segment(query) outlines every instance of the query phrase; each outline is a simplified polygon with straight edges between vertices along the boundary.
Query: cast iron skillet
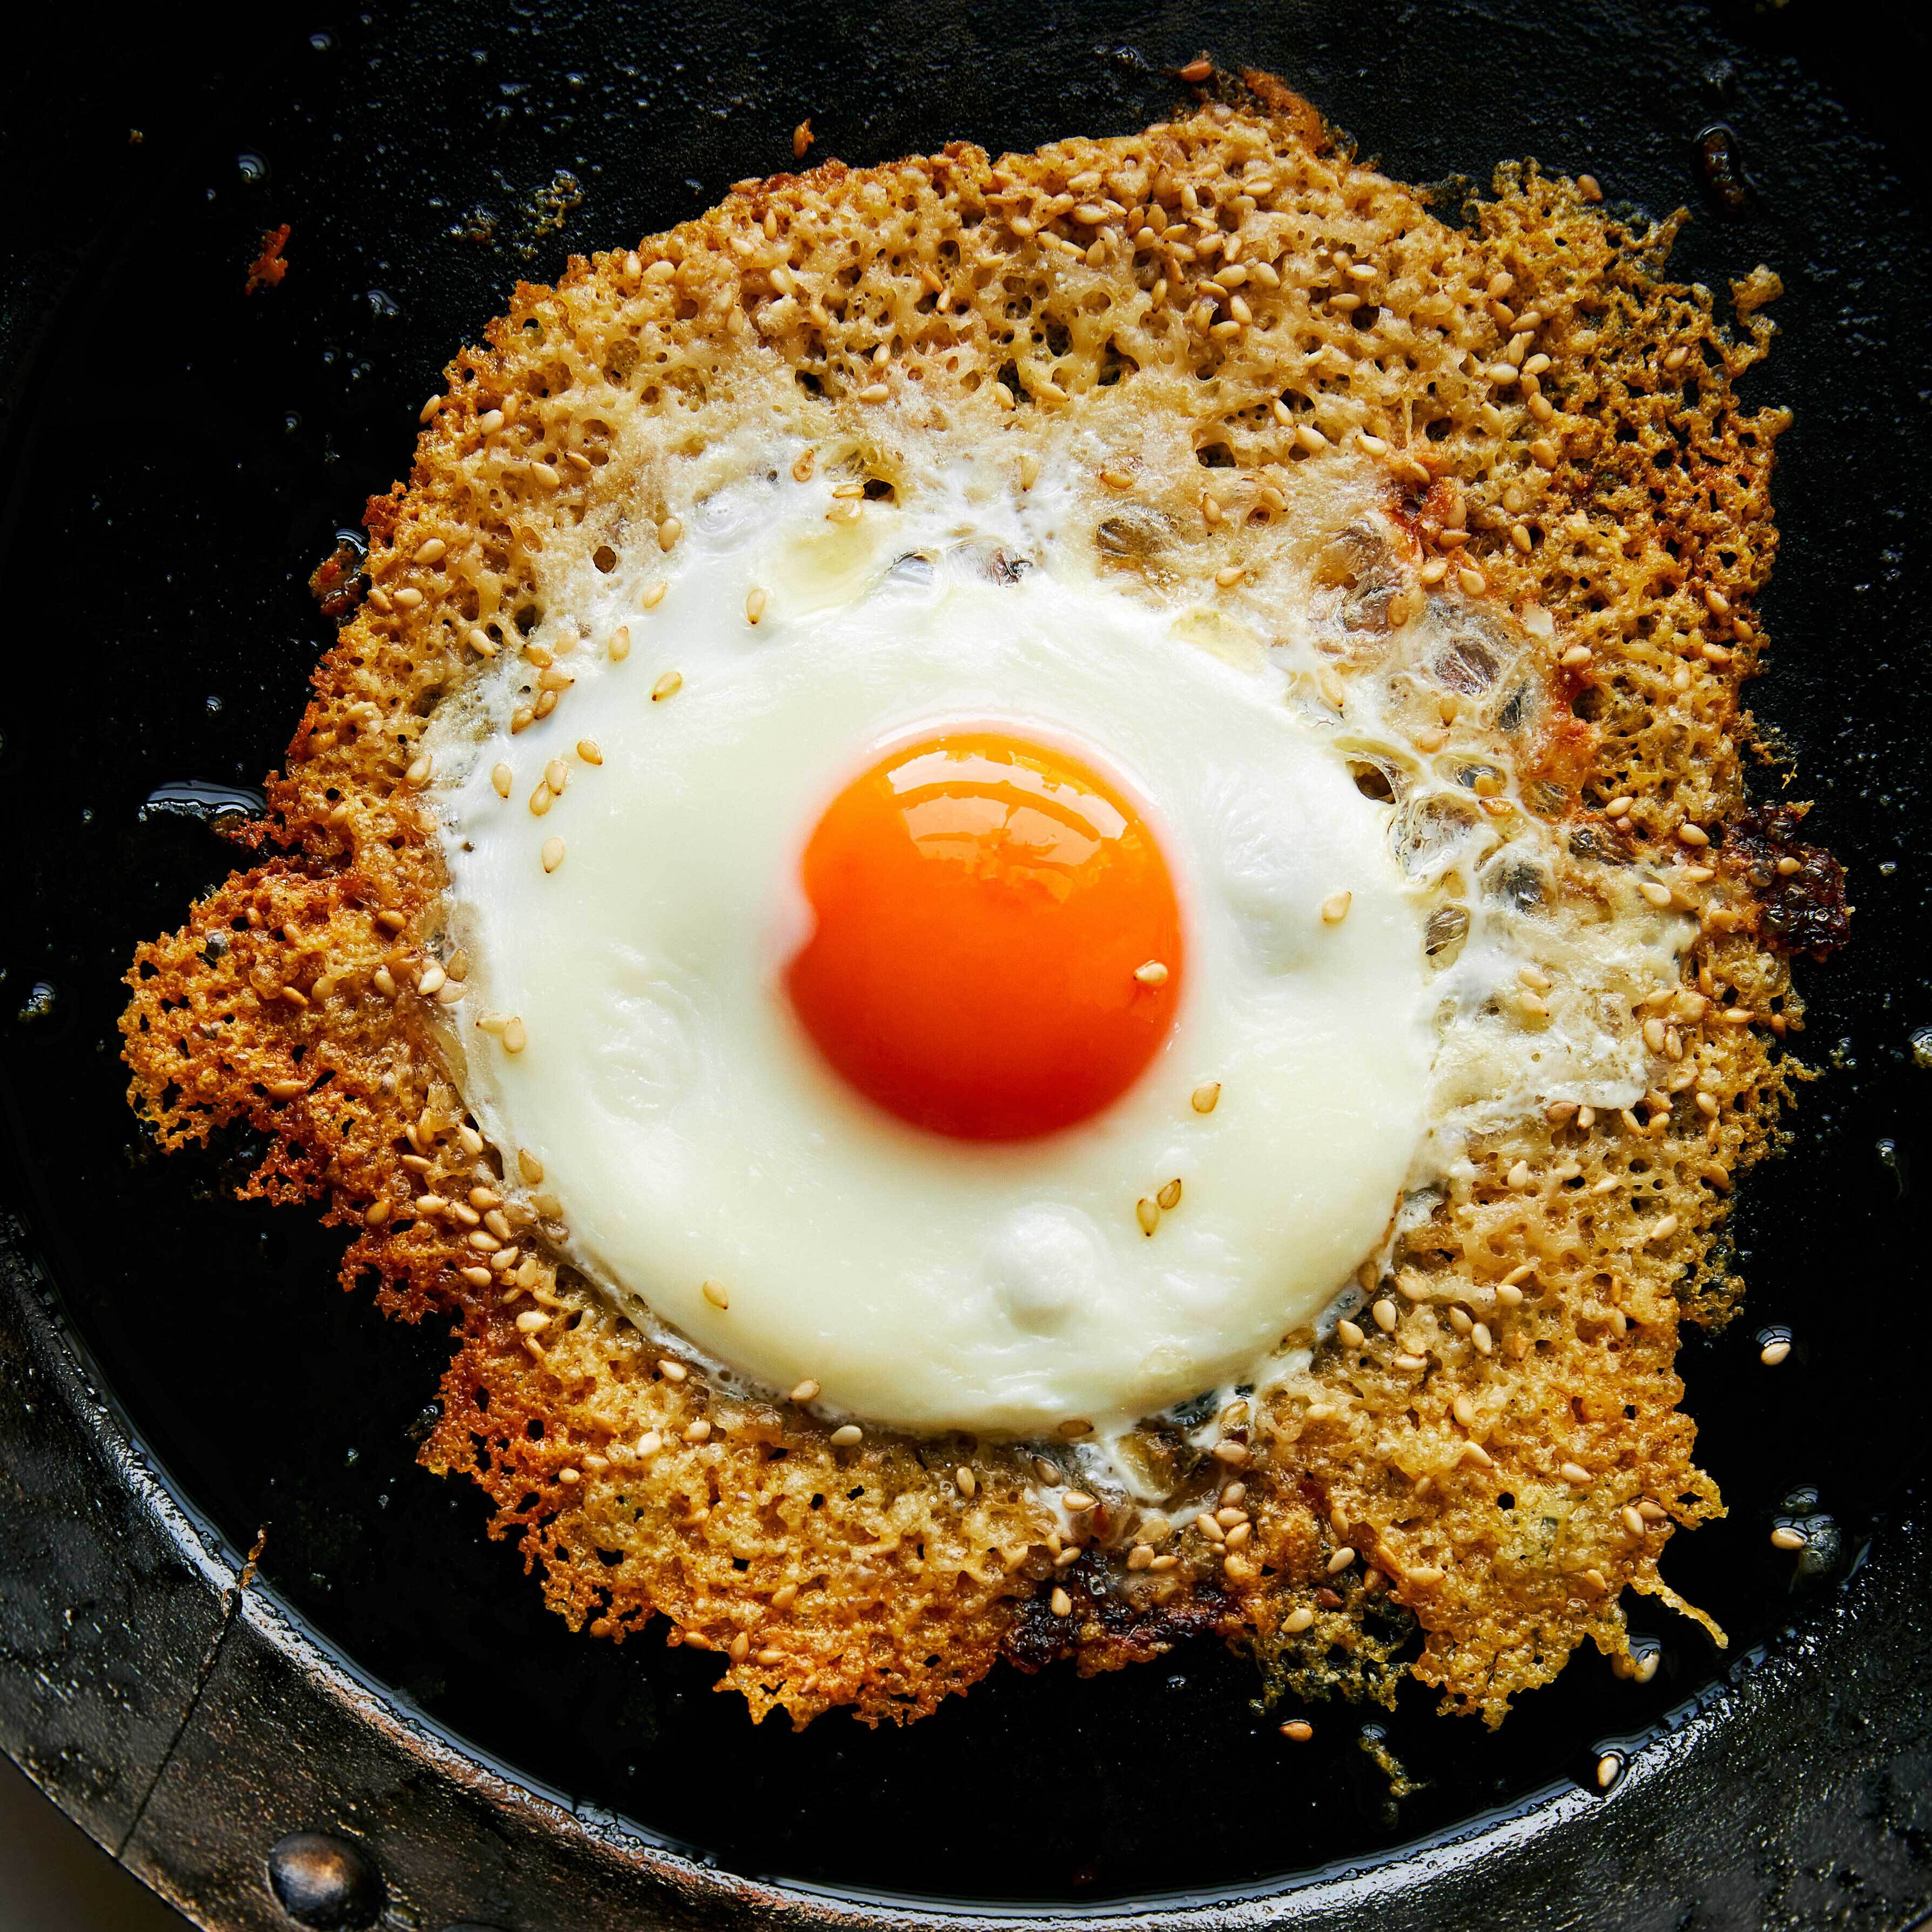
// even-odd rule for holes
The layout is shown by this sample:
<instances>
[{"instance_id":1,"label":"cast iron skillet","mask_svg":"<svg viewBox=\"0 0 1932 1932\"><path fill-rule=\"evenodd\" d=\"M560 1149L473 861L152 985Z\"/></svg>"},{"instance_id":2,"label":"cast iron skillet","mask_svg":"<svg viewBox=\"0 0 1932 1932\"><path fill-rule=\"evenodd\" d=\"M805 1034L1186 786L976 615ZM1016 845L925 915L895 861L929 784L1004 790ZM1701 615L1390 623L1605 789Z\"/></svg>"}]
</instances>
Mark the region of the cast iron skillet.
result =
<instances>
[{"instance_id":1,"label":"cast iron skillet","mask_svg":"<svg viewBox=\"0 0 1932 1932\"><path fill-rule=\"evenodd\" d=\"M1582 4L1126 6L797 5L779 20L718 3L506 8L467 1L280 22L144 21L106 46L59 19L19 62L4 121L15 260L1 313L9 656L0 775L11 820L0 997L6 1116L4 1372L0 1389L0 1740L94 1835L208 1925L284 1923L275 1891L315 1923L608 1924L623 1918L854 1923L992 1910L1342 1925L1905 1924L1932 1898L1932 1699L1913 1179L1924 1147L1926 906L1912 833L1923 802L1927 286L1912 88L1924 38L1803 0L1779 14ZM1777 667L1753 698L1855 882L1856 943L1802 979L1814 1005L1804 1054L1830 1077L1804 1096L1792 1156L1748 1187L1733 1236L1753 1292L1741 1320L1685 1350L1690 1405L1731 1517L1672 1544L1667 1571L1733 1634L1721 1654L1686 1622L1636 1605L1664 1667L1640 1690L1584 1656L1492 1736L1406 1695L1396 1713L1316 1708L1314 1744L1287 1745L1243 1666L1210 1645L1100 1682L1004 1671L908 1733L752 1727L697 1654L571 1639L484 1523L481 1496L411 1460L446 1342L386 1322L331 1285L339 1244L304 1213L236 1204L245 1142L200 1159L154 1157L125 1108L112 1027L127 954L230 866L207 814L277 760L329 630L304 592L308 572L408 460L416 407L518 278L554 276L569 250L637 238L790 160L790 129L810 113L823 155L868 162L966 137L995 149L1141 125L1184 92L1166 73L1199 48L1281 73L1406 179L1474 177L1520 154L1599 176L1611 202L1695 212L1675 268L1717 286L1766 260L1784 277L1781 344L1751 392L1797 407L1776 478L1784 549L1766 610ZM266 229L291 224L285 285L244 299L242 272ZM1757 1366L1758 1331L1782 1322L1798 1342L1784 1367ZM1810 1525L1802 1561L1768 1544L1780 1511ZM1398 1801L1364 1744L1382 1742L1417 1788ZM1606 1751L1630 1766L1606 1796L1594 1774Z\"/></svg>"}]
</instances>

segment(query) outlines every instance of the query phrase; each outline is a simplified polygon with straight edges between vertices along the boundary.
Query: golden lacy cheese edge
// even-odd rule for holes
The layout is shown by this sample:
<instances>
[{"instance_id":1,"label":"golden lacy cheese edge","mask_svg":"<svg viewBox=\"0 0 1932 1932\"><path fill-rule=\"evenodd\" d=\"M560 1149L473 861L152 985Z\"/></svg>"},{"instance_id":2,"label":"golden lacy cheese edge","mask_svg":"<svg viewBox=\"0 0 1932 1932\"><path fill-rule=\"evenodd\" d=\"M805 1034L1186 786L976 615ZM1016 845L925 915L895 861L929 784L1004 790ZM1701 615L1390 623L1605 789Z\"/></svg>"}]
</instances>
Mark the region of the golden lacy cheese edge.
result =
<instances>
[{"instance_id":1,"label":"golden lacy cheese edge","mask_svg":"<svg viewBox=\"0 0 1932 1932\"><path fill-rule=\"evenodd\" d=\"M1834 868L1798 840L1794 814L1745 812L1738 692L1762 646L1754 610L1775 548L1766 487L1781 412L1742 412L1734 384L1766 347L1766 271L1734 289L1743 339L1718 326L1710 292L1660 278L1676 220L1639 231L1610 218L1574 184L1507 167L1464 230L1335 147L1314 110L1264 74L1141 134L991 160L969 146L890 166L748 182L702 218L517 294L428 406L410 482L370 502L368 594L328 655L254 842L262 856L136 956L123 1028L134 1102L170 1147L245 1120L273 1142L249 1192L304 1201L355 1231L341 1273L402 1318L453 1316L457 1345L423 1462L476 1479L570 1624L620 1640L662 1613L674 1642L719 1652L752 1711L908 1720L1008 1660L1114 1669L1208 1629L1255 1652L1272 1688L1389 1697L1406 1672L1492 1722L1587 1638L1629 1669L1622 1592L1672 1596L1657 1567L1672 1528L1718 1513L1673 1366L1679 1320L1720 1317L1739 1285L1715 1273L1714 1239L1738 1174L1771 1144L1794 1070L1780 1043L1802 1021L1775 934L1816 940L1843 906ZM1646 1103L1607 1119L1559 1106L1484 1138L1370 1274L1356 1322L1306 1337L1307 1367L1222 1415L1209 1444L1156 1428L1138 1446L1175 1498L1157 1515L1114 1497L1068 1522L1040 1492L1075 1475L1066 1448L863 1436L847 1447L794 1403L734 1394L647 1340L551 1256L539 1162L483 1142L434 1049L464 977L441 931L438 844L420 798L429 718L485 663L516 654L531 712L568 704L568 668L535 638L545 551L583 546L604 569L674 549L715 450L762 416L808 435L820 461L886 483L911 437L954 436L1017 478L1077 449L1097 562L1128 582L1227 590L1284 541L1345 599L1365 572L1530 629L1544 723L1518 749L1516 809L1560 832L1576 863L1558 895L1583 914L1605 868L1631 868L1698 923L1682 982L1627 1016L1656 1072ZM1364 559L1359 530L1320 526L1322 465L1372 463L1394 552ZM1333 701L1378 634L1373 596L1362 635L1337 647Z\"/></svg>"}]
</instances>

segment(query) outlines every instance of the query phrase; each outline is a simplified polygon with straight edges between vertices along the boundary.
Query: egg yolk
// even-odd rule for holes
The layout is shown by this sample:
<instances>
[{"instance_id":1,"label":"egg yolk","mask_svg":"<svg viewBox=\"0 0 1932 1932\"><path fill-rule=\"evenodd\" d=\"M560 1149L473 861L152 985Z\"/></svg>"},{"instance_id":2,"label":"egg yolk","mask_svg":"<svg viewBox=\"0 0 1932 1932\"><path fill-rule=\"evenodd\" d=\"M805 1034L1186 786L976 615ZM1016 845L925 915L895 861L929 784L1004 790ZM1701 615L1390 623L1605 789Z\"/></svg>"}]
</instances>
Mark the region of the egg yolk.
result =
<instances>
[{"instance_id":1,"label":"egg yolk","mask_svg":"<svg viewBox=\"0 0 1932 1932\"><path fill-rule=\"evenodd\" d=\"M1168 865L1150 828L1119 788L1067 752L996 731L947 733L896 748L844 789L820 819L804 853L802 879L816 928L788 964L785 983L796 1014L824 1058L860 1094L902 1119L939 1134L979 1141L1019 1140L1049 1134L1094 1115L1129 1089L1159 1048L1177 1012L1184 972L1181 918Z\"/></svg>"}]
</instances>

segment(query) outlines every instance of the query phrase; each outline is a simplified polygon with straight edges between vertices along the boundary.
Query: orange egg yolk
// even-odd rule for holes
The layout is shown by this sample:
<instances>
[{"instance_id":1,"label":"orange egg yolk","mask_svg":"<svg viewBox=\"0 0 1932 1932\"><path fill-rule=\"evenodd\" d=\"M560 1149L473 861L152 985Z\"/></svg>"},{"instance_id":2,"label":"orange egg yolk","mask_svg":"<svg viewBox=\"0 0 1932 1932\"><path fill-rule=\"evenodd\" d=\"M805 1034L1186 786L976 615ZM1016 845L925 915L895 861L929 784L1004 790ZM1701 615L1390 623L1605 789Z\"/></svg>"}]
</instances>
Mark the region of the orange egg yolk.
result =
<instances>
[{"instance_id":1,"label":"orange egg yolk","mask_svg":"<svg viewBox=\"0 0 1932 1932\"><path fill-rule=\"evenodd\" d=\"M1048 1135L1092 1116L1125 1093L1145 1069L1173 1023L1183 981L1182 921L1168 866L1150 828L1118 787L1067 752L996 731L950 732L896 749L848 786L824 812L806 848L802 878L816 928L787 967L786 986L797 1015L825 1058L860 1094L905 1121L956 1138L1006 1142Z\"/></svg>"}]
</instances>

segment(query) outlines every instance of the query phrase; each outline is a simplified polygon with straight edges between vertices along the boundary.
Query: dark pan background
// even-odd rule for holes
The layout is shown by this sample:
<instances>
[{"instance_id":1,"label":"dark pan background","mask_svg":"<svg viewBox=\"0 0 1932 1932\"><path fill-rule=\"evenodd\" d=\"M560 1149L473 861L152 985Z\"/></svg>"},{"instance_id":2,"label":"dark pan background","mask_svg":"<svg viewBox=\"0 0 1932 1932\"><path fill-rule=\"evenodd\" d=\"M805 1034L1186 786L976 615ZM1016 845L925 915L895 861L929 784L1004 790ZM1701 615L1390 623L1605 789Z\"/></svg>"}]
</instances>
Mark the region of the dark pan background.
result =
<instances>
[{"instance_id":1,"label":"dark pan background","mask_svg":"<svg viewBox=\"0 0 1932 1932\"><path fill-rule=\"evenodd\" d=\"M38 14L0 87L8 262L0 292L0 551L10 669L0 704L0 781L12 832L0 852L0 1049L7 1138L0 1200L26 1220L112 1388L182 1492L242 1549L266 1526L263 1579L403 1699L514 1766L740 1872L958 1898L1092 1901L1232 1886L1380 1852L1540 1792L1716 1699L1761 1646L1792 1643L1924 1493L1921 1175L1932 1173L1914 1029L1932 1025L1924 874L1928 358L1922 24L1860 8L1558 4L981 5L500 6L465 4L100 20ZM1775 484L1784 548L1766 610L1776 664L1751 702L1796 764L1761 774L1765 794L1817 800L1812 826L1852 867L1857 941L1800 981L1814 1004L1802 1057L1828 1076L1804 1094L1792 1156L1754 1179L1733 1226L1751 1298L1728 1330L1686 1347L1689 1401L1730 1517L1672 1544L1666 1573L1732 1634L1730 1652L1640 1600L1632 1623L1663 1640L1664 1667L1640 1690L1585 1655L1492 1736L1406 1694L1396 1714L1318 1706L1312 1745L1286 1744L1245 1666L1211 1645L1098 1682L1005 1671L904 1734L825 1718L799 1736L710 1694L715 1660L569 1637L510 1548L486 1540L481 1493L422 1473L412 1455L447 1343L387 1323L332 1286L340 1238L231 1195L250 1150L159 1160L128 1114L113 1027L126 956L231 864L206 824L143 806L165 784L249 787L279 758L330 630L305 593L307 573L410 458L417 408L518 279L554 277L570 250L628 242L706 206L735 178L790 166L790 130L808 112L824 156L863 164L966 138L995 149L1138 126L1183 92L1165 71L1205 46L1222 65L1265 64L1306 92L1396 175L1431 182L1522 154L1600 178L1612 205L1694 211L1675 268L1718 289L1763 260L1784 276L1780 345L1749 392L1796 406ZM1925 1845L1927 1775L1874 1765L1870 1802ZM1696 136L1726 122L1749 187L1732 210L1700 174ZM244 300L242 272L266 228L292 224L285 285ZM1378 1724L1421 1789L1396 1807L1360 1743ZM1814 1518L1815 1560L1773 1552L1766 1533L1780 1510ZM1798 1345L1783 1368L1757 1365L1758 1331L1783 1322ZM558 230L541 226L542 194L581 191Z\"/></svg>"}]
</instances>

